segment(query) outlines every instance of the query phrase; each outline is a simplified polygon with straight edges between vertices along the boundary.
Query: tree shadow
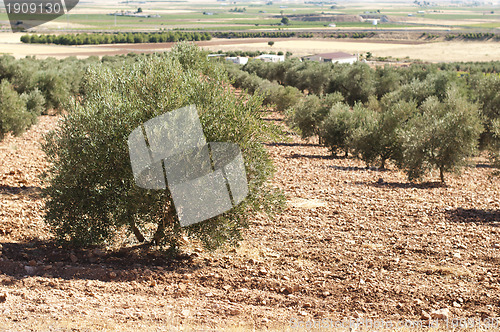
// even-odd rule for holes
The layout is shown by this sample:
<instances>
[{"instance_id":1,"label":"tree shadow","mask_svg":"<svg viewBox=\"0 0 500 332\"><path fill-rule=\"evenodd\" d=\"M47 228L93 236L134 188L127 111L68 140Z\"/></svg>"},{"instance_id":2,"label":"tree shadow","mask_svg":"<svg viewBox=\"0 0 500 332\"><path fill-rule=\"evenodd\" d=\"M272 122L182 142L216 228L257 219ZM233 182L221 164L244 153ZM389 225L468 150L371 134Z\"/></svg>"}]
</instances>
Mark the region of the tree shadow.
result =
<instances>
[{"instance_id":1,"label":"tree shadow","mask_svg":"<svg viewBox=\"0 0 500 332\"><path fill-rule=\"evenodd\" d=\"M380 178L378 182L372 183L367 184L374 187L382 188L403 189L425 189L446 188L447 185L437 181L433 181L417 183L409 182L386 182L381 179Z\"/></svg>"},{"instance_id":2,"label":"tree shadow","mask_svg":"<svg viewBox=\"0 0 500 332\"><path fill-rule=\"evenodd\" d=\"M38 194L41 192L41 188L37 186L23 186L17 187L2 185L0 185L0 195L3 194L18 195L20 194L25 195L29 195Z\"/></svg>"},{"instance_id":3,"label":"tree shadow","mask_svg":"<svg viewBox=\"0 0 500 332\"><path fill-rule=\"evenodd\" d=\"M384 169L377 167L368 167L348 166L344 166L328 165L327 168L344 171L368 171L381 172L385 172L390 171L390 169L384 168ZM336 159L347 159L344 157L339 157Z\"/></svg>"},{"instance_id":4,"label":"tree shadow","mask_svg":"<svg viewBox=\"0 0 500 332\"><path fill-rule=\"evenodd\" d=\"M330 155L317 155L299 154L295 153L293 154L288 156L284 156L284 158L289 159L305 158L312 159L320 159L329 160L336 159L340 159L343 157L338 157Z\"/></svg>"},{"instance_id":5,"label":"tree shadow","mask_svg":"<svg viewBox=\"0 0 500 332\"><path fill-rule=\"evenodd\" d=\"M261 117L261 120L271 122L284 122L284 119L270 118L265 117Z\"/></svg>"},{"instance_id":6,"label":"tree shadow","mask_svg":"<svg viewBox=\"0 0 500 332\"><path fill-rule=\"evenodd\" d=\"M301 147L299 146L308 147L315 147L322 146L316 143L299 143L293 142L295 143L281 142L273 142L271 143L264 143L264 145L269 146L277 146L296 147Z\"/></svg>"},{"instance_id":7,"label":"tree shadow","mask_svg":"<svg viewBox=\"0 0 500 332\"><path fill-rule=\"evenodd\" d=\"M489 169L494 167L493 166L489 164L479 163L474 166L471 167L480 168L485 168Z\"/></svg>"},{"instance_id":8,"label":"tree shadow","mask_svg":"<svg viewBox=\"0 0 500 332\"><path fill-rule=\"evenodd\" d=\"M75 248L52 241L44 241L36 240L22 243L14 242L7 242L1 243L0 271L4 274L12 277L12 282L28 277L39 276L51 278L96 280L105 281L119 281L148 280L156 274L165 272L190 273L201 268L203 263L193 261L196 255L180 254L173 257L152 249L146 246L140 246L124 248L117 251L105 251L97 247L89 248Z\"/></svg>"},{"instance_id":9,"label":"tree shadow","mask_svg":"<svg viewBox=\"0 0 500 332\"><path fill-rule=\"evenodd\" d=\"M459 208L446 211L447 218L451 221L455 222L466 223L471 223L490 224L491 226L500 227L500 210L490 210L472 209L468 209Z\"/></svg>"}]
</instances>

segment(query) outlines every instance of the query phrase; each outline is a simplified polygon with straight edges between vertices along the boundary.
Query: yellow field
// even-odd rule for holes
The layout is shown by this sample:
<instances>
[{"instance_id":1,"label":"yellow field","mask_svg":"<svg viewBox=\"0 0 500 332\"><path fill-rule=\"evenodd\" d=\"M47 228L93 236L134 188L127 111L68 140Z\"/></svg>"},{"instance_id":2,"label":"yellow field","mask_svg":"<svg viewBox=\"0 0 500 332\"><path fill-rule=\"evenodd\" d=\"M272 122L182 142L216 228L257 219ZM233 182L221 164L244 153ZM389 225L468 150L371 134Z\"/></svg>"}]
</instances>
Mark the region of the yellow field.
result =
<instances>
[{"instance_id":1,"label":"yellow field","mask_svg":"<svg viewBox=\"0 0 500 332\"><path fill-rule=\"evenodd\" d=\"M59 57L62 55L76 55L80 57L84 56L96 55L96 52L104 52L109 50L107 48L100 46L68 46L54 45L32 44L25 44L20 42L20 38L23 34L15 33L0 33L0 54L7 54L15 56L17 58L22 58L28 56L36 56L40 58L44 58L48 56Z\"/></svg>"},{"instance_id":2,"label":"yellow field","mask_svg":"<svg viewBox=\"0 0 500 332\"><path fill-rule=\"evenodd\" d=\"M496 42L439 42L413 45L405 44L398 44L389 42L385 43L355 42L331 40L292 40L288 41L277 41L272 48L265 42L261 43L242 44L222 45L214 45L209 48L214 51L220 49L225 51L240 50L257 50L288 51L297 56L339 51L362 54L370 51L374 56L401 58L408 57L412 59L417 59L434 62L473 61L490 61L495 60L500 61L500 43Z\"/></svg>"},{"instance_id":3,"label":"yellow field","mask_svg":"<svg viewBox=\"0 0 500 332\"><path fill-rule=\"evenodd\" d=\"M234 51L238 50L247 51L275 51L291 52L296 56L301 56L322 53L340 51L356 54L364 54L370 51L374 56L417 59L433 62L476 61L500 61L500 43L496 42L438 42L419 44L405 44L390 42L365 42L309 39L279 40L271 47L267 44L268 39L214 39L209 42L203 42L203 47L212 51ZM19 41L21 34L0 33L0 54L10 54L18 58L33 55L43 58L48 56L61 57L72 55L82 57L93 55L120 54L126 54L130 52L159 52L169 50L171 45L159 44L128 44L108 46L104 45L71 46L24 44Z\"/></svg>"}]
</instances>

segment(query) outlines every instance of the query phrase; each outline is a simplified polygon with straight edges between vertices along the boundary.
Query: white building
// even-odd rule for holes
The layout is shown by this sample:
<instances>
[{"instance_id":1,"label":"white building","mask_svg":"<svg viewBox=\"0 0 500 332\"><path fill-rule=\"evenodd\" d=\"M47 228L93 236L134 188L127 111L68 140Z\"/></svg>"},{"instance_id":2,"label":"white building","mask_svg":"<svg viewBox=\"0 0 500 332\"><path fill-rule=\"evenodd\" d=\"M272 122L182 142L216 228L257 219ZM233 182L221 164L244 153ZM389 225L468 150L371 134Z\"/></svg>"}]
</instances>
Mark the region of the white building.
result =
<instances>
[{"instance_id":1,"label":"white building","mask_svg":"<svg viewBox=\"0 0 500 332\"><path fill-rule=\"evenodd\" d=\"M241 57L237 56L239 57L225 57L225 60L230 61L236 64L245 65L247 62L248 64L249 58L247 57Z\"/></svg>"},{"instance_id":2,"label":"white building","mask_svg":"<svg viewBox=\"0 0 500 332\"><path fill-rule=\"evenodd\" d=\"M221 59L226 57L226 54L222 54L216 53L218 54L208 54L207 57L209 59L214 59L221 60Z\"/></svg>"},{"instance_id":3,"label":"white building","mask_svg":"<svg viewBox=\"0 0 500 332\"><path fill-rule=\"evenodd\" d=\"M255 59L257 59L261 60L265 62L284 62L285 60L285 55L277 55L267 54L263 54L261 55L256 57Z\"/></svg>"},{"instance_id":4,"label":"white building","mask_svg":"<svg viewBox=\"0 0 500 332\"><path fill-rule=\"evenodd\" d=\"M331 52L333 53L328 53L318 54L307 57L306 58L307 60L321 62L343 63L347 63L352 64L357 61L358 61L358 59L357 55L353 55L348 53L340 52Z\"/></svg>"}]
</instances>

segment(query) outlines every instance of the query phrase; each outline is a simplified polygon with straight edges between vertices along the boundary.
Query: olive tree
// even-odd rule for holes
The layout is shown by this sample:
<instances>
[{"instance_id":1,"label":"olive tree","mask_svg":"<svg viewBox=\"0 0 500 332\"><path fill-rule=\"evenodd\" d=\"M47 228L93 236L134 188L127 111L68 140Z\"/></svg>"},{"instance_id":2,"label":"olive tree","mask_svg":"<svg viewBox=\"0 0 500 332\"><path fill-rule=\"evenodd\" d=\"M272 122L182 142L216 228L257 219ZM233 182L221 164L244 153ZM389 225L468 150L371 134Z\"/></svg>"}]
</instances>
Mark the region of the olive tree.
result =
<instances>
[{"instance_id":1,"label":"olive tree","mask_svg":"<svg viewBox=\"0 0 500 332\"><path fill-rule=\"evenodd\" d=\"M487 148L490 144L494 144L494 121L500 121L500 77L497 75L484 76L482 73L477 75L473 75L470 80L472 99L480 103L485 129L481 138L482 147Z\"/></svg>"},{"instance_id":2,"label":"olive tree","mask_svg":"<svg viewBox=\"0 0 500 332\"><path fill-rule=\"evenodd\" d=\"M48 70L39 72L37 79L37 86L39 90L43 93L46 103L46 109L53 109L57 111L62 111L65 102L70 98L71 94L68 86L63 77L59 73L52 70Z\"/></svg>"},{"instance_id":3,"label":"olive tree","mask_svg":"<svg viewBox=\"0 0 500 332\"><path fill-rule=\"evenodd\" d=\"M4 138L7 133L11 133L15 135L19 135L36 122L36 115L30 112L26 108L26 104L12 86L7 80L2 80L0 84L0 141Z\"/></svg>"},{"instance_id":4,"label":"olive tree","mask_svg":"<svg viewBox=\"0 0 500 332\"><path fill-rule=\"evenodd\" d=\"M339 92L322 96L308 95L300 100L288 110L289 114L289 121L294 128L298 129L302 138L308 138L320 134L321 124L334 104L343 101L343 97ZM321 134L320 136L320 143L322 140Z\"/></svg>"},{"instance_id":5,"label":"olive tree","mask_svg":"<svg viewBox=\"0 0 500 332\"><path fill-rule=\"evenodd\" d=\"M24 93L20 96L24 101L26 105L27 110L31 113L35 115L40 115L46 110L45 107L45 99L42 93L36 88L35 89L28 93Z\"/></svg>"},{"instance_id":6,"label":"olive tree","mask_svg":"<svg viewBox=\"0 0 500 332\"><path fill-rule=\"evenodd\" d=\"M206 247L212 249L224 244L236 244L248 220L255 212L264 210L269 212L280 206L280 195L266 186L266 182L273 173L272 163L262 143L275 135L275 128L261 120L262 98L258 96L235 95L227 85L228 76L221 64L208 62L206 54L192 44L179 44L167 55L142 56L124 63L122 67L110 69L103 64L91 66L84 77L81 98L68 104L68 114L63 117L58 128L47 135L43 148L51 165L45 177L46 219L58 239L81 245L111 243L124 228L139 241L164 247L174 251L178 250L180 237L184 234L200 239ZM242 203L223 215L185 228L180 227L171 195L168 190L147 190L136 186L131 167L127 143L128 135L144 122L166 112L192 104L196 105L207 142L233 142L239 145L243 154L249 186L249 195Z\"/></svg>"},{"instance_id":7,"label":"olive tree","mask_svg":"<svg viewBox=\"0 0 500 332\"><path fill-rule=\"evenodd\" d=\"M476 151L479 141L479 135L483 131L478 106L469 102L455 87L448 89L444 101L440 102L438 98L434 96L427 98L420 107L420 112L410 119L401 132L401 139L403 151L402 160L402 165L406 170L409 180L419 179L431 169L439 169L441 183L445 183L444 172L458 171Z\"/></svg>"},{"instance_id":8,"label":"olive tree","mask_svg":"<svg viewBox=\"0 0 500 332\"><path fill-rule=\"evenodd\" d=\"M323 144L329 148L333 155L336 155L338 151L344 151L346 157L348 156L349 150L352 146L352 138L354 133L362 124L366 122L367 110L360 104L355 104L352 110L349 105L339 102L332 106L320 127L320 135Z\"/></svg>"},{"instance_id":9,"label":"olive tree","mask_svg":"<svg viewBox=\"0 0 500 332\"><path fill-rule=\"evenodd\" d=\"M357 62L351 65L345 64L334 65L331 76L326 92L330 93L339 92L344 96L347 103L352 106L357 102L367 102L370 95L375 95L376 89L375 85L376 81L375 71L366 64L359 62Z\"/></svg>"},{"instance_id":10,"label":"olive tree","mask_svg":"<svg viewBox=\"0 0 500 332\"><path fill-rule=\"evenodd\" d=\"M366 114L363 121L353 134L352 143L353 151L369 166L379 162L382 169L385 168L387 160L393 160L397 162L401 159L401 145L399 139L399 133L408 119L417 112L416 104L412 102L400 101L383 108L379 112L367 109Z\"/></svg>"}]
</instances>

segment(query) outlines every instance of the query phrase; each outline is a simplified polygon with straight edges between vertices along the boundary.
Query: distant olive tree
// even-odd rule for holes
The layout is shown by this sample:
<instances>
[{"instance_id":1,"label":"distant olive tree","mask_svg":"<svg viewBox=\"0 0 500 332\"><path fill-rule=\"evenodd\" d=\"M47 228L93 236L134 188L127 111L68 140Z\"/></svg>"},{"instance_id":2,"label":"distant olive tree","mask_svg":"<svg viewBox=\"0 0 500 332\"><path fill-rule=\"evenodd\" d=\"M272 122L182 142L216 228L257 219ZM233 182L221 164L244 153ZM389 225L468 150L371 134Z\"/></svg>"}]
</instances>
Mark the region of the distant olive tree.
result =
<instances>
[{"instance_id":1,"label":"distant olive tree","mask_svg":"<svg viewBox=\"0 0 500 332\"><path fill-rule=\"evenodd\" d=\"M331 79L329 80L326 92L330 93L339 92L344 96L347 103L352 106L357 102L366 102L371 95L375 94L376 90L375 82L376 83L375 71L366 64L359 62L357 62L351 65L347 64L336 65L333 70Z\"/></svg>"},{"instance_id":2,"label":"distant olive tree","mask_svg":"<svg viewBox=\"0 0 500 332\"><path fill-rule=\"evenodd\" d=\"M27 111L25 102L14 89L11 84L6 80L2 80L0 84L0 141L4 138L7 133L11 133L15 135L19 135L36 122L36 115L28 111Z\"/></svg>"},{"instance_id":3,"label":"distant olive tree","mask_svg":"<svg viewBox=\"0 0 500 332\"><path fill-rule=\"evenodd\" d=\"M47 109L52 109L58 111L62 111L65 103L70 99L71 94L69 90L68 82L60 75L55 71L43 71L38 74L37 82L37 86L40 91L43 95L45 99L45 105Z\"/></svg>"},{"instance_id":4,"label":"distant olive tree","mask_svg":"<svg viewBox=\"0 0 500 332\"><path fill-rule=\"evenodd\" d=\"M28 93L24 93L21 95L21 99L25 102L26 106L26 109L31 113L36 116L40 115L46 110L45 107L45 99L42 93L36 88L35 89Z\"/></svg>"},{"instance_id":5,"label":"distant olive tree","mask_svg":"<svg viewBox=\"0 0 500 332\"><path fill-rule=\"evenodd\" d=\"M481 74L471 76L470 82L472 99L480 104L484 123L485 130L481 137L481 142L482 148L487 149L494 139L494 122L500 120L500 77L497 75L492 75L486 76Z\"/></svg>"}]
</instances>

